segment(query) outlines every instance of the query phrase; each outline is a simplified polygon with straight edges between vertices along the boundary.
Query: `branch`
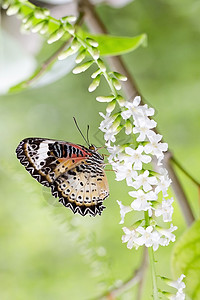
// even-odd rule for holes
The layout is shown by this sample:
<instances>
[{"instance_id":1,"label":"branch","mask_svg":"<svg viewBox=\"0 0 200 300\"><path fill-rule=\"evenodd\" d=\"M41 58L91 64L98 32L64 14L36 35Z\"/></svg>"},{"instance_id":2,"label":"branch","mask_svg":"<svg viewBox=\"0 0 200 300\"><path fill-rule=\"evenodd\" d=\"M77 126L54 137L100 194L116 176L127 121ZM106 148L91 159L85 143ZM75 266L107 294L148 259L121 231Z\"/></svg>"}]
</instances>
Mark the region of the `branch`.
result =
<instances>
[{"instance_id":1,"label":"branch","mask_svg":"<svg viewBox=\"0 0 200 300\"><path fill-rule=\"evenodd\" d=\"M141 288L142 288L145 276L145 272L147 268L148 262L148 254L147 249L148 248L144 247L143 255L140 267L136 270L134 272L132 276L128 280L123 283L118 287L111 290L105 294L95 299L100 300L113 300L121 294L127 290L131 288L138 283L139 283L139 289L138 294L141 294ZM138 298L137 296L137 300L140 300L139 296Z\"/></svg>"},{"instance_id":2,"label":"branch","mask_svg":"<svg viewBox=\"0 0 200 300\"><path fill-rule=\"evenodd\" d=\"M186 222L189 227L193 222L194 222L195 218L190 206L190 205L179 180L175 172L171 163L172 159L172 154L169 150L166 153L165 166L168 171L170 176L172 180L172 184L171 185L174 192L178 201ZM114 56L107 58L108 62L112 69L126 76L128 80L122 84L125 93L128 99L133 99L137 95L141 95L141 94L132 76L128 70L123 62L122 58L119 56ZM100 34L108 34L107 30L105 26L102 22L95 10L94 6L90 2L89 0L79 0L79 9L85 13L85 20L87 25L91 32L94 32Z\"/></svg>"}]
</instances>

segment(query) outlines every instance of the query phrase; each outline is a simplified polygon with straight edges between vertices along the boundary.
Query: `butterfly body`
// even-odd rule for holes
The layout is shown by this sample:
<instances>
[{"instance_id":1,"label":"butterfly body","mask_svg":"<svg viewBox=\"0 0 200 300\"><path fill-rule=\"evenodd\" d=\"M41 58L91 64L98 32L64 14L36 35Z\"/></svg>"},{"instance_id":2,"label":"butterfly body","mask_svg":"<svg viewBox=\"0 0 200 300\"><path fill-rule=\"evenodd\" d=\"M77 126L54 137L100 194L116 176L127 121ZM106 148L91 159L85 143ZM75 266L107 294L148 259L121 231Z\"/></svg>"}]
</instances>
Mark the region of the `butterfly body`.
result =
<instances>
[{"instance_id":1,"label":"butterfly body","mask_svg":"<svg viewBox=\"0 0 200 300\"><path fill-rule=\"evenodd\" d=\"M107 198L109 194L109 190L107 180L104 169L104 159L96 150L93 146L87 148L83 146L70 143L63 141L59 141L47 139L35 138L28 138L21 141L16 150L17 156L21 163L32 176L34 178L43 185L51 188L52 195L57 198L58 196L60 202L65 206L70 208L75 213L79 213L83 215L89 214L93 216L100 214L105 207L103 205L103 200Z\"/></svg>"}]
</instances>

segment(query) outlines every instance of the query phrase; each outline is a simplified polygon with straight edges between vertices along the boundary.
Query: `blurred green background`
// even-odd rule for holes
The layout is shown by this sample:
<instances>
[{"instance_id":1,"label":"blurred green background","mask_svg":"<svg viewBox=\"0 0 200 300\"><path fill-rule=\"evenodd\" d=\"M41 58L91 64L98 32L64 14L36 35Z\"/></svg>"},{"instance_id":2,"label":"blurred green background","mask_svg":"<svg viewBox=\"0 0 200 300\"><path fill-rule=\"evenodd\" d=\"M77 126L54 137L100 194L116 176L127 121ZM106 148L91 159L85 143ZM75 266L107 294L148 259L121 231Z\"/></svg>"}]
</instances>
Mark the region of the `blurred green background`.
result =
<instances>
[{"instance_id":1,"label":"blurred green background","mask_svg":"<svg viewBox=\"0 0 200 300\"><path fill-rule=\"evenodd\" d=\"M0 117L0 172L1 208L0 212L1 222L0 232L1 244L0 267L0 300L78 299L85 300L94 299L112 285L128 279L132 274L134 269L140 264L141 250L129 250L121 242L122 230L121 230L119 210L116 200L129 203L125 183L115 181L112 172L107 172L110 188L110 196L105 202L107 208L101 217L96 218L73 216L71 211L62 206L50 204L48 193L25 171L15 157L15 148L24 137L45 137L64 140L83 144L83 140L74 125L72 117L76 116L80 126L83 130L90 124L90 142L98 145L103 142L103 137L97 129L101 120L98 111L105 111L105 105L95 102L95 96L103 94L103 85L93 94L88 93L87 89L91 81L89 71L83 75L74 75L70 73L59 80L47 86L27 90L20 93L0 96ZM106 6L97 7L98 12L111 34L133 36L145 32L148 36L148 48L138 48L135 52L123 56L125 61L149 105L155 108L158 127L174 154L185 168L198 180L200 176L200 140L199 136L200 120L200 87L199 83L200 73L200 25L199 20L200 6L199 1L183 0L136 0L124 8L116 9ZM171 276L170 259L173 244L166 248L160 248L156 253L158 273L164 276ZM179 176L196 216L199 215L197 188L179 171ZM177 240L187 227L179 208L176 202L173 223L178 226ZM142 300L150 299L151 291L151 278L147 271ZM119 297L119 299L136 299L137 286ZM44 47L43 56L49 53L48 47Z\"/></svg>"}]
</instances>

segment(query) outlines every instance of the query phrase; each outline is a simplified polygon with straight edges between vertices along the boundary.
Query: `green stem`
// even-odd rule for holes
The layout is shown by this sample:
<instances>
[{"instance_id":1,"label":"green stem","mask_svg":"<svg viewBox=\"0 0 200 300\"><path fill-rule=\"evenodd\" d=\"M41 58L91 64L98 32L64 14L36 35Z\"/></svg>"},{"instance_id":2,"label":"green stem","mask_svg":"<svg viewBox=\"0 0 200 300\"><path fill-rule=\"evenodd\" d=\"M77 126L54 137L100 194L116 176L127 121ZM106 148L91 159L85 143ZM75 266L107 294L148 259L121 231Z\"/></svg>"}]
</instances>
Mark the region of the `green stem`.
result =
<instances>
[{"instance_id":1,"label":"green stem","mask_svg":"<svg viewBox=\"0 0 200 300\"><path fill-rule=\"evenodd\" d=\"M148 248L149 258L150 264L152 277L153 291L153 299L155 300L159 300L158 290L157 283L157 278L156 274L155 263L154 252L152 247L150 247ZM146 211L145 214L145 225L148 227L150 224L150 220L149 218L148 211Z\"/></svg>"}]
</instances>

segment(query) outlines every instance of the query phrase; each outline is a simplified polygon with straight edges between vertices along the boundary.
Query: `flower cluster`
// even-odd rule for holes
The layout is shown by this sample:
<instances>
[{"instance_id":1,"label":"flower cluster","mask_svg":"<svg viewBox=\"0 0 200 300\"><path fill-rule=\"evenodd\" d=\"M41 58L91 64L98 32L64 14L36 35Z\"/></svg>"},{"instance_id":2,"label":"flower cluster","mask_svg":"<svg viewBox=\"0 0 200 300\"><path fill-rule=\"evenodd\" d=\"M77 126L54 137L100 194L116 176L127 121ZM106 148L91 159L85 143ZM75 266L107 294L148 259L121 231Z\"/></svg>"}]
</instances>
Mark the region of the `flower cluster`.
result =
<instances>
[{"instance_id":1,"label":"flower cluster","mask_svg":"<svg viewBox=\"0 0 200 300\"><path fill-rule=\"evenodd\" d=\"M116 181L126 180L128 186L133 189L128 193L131 197L129 206L123 205L121 201L118 201L120 208L121 219L120 224L124 224L124 219L126 214L132 211L143 211L148 213L149 224L144 223L142 219L140 223L133 224L132 228L122 227L125 234L122 238L122 242L127 242L127 246L130 250L133 247L137 248L143 245L149 247L153 247L154 251L158 249L159 245L167 246L170 241L175 241L175 236L172 232L178 228L172 224L166 228L161 228L157 223L158 218L162 217L163 222L172 222L173 206L172 208L173 198L168 198L168 191L171 181L169 178L167 170L161 165L164 157L164 153L168 148L168 144L162 142L162 136L156 133L155 128L157 123L150 118L154 115L154 109L146 105L141 105L141 99L138 95L133 101L120 101L121 112L111 114L114 109L107 109L106 115L99 113L104 119L101 123L99 128L104 133L104 137L108 151L110 155L108 159L116 173ZM130 143L125 143L122 145L115 145L118 133L125 128L125 134L128 136L132 134L136 135L136 140L134 144ZM152 158L156 162L158 171L156 172L152 170L148 164L152 162Z\"/></svg>"}]
</instances>

